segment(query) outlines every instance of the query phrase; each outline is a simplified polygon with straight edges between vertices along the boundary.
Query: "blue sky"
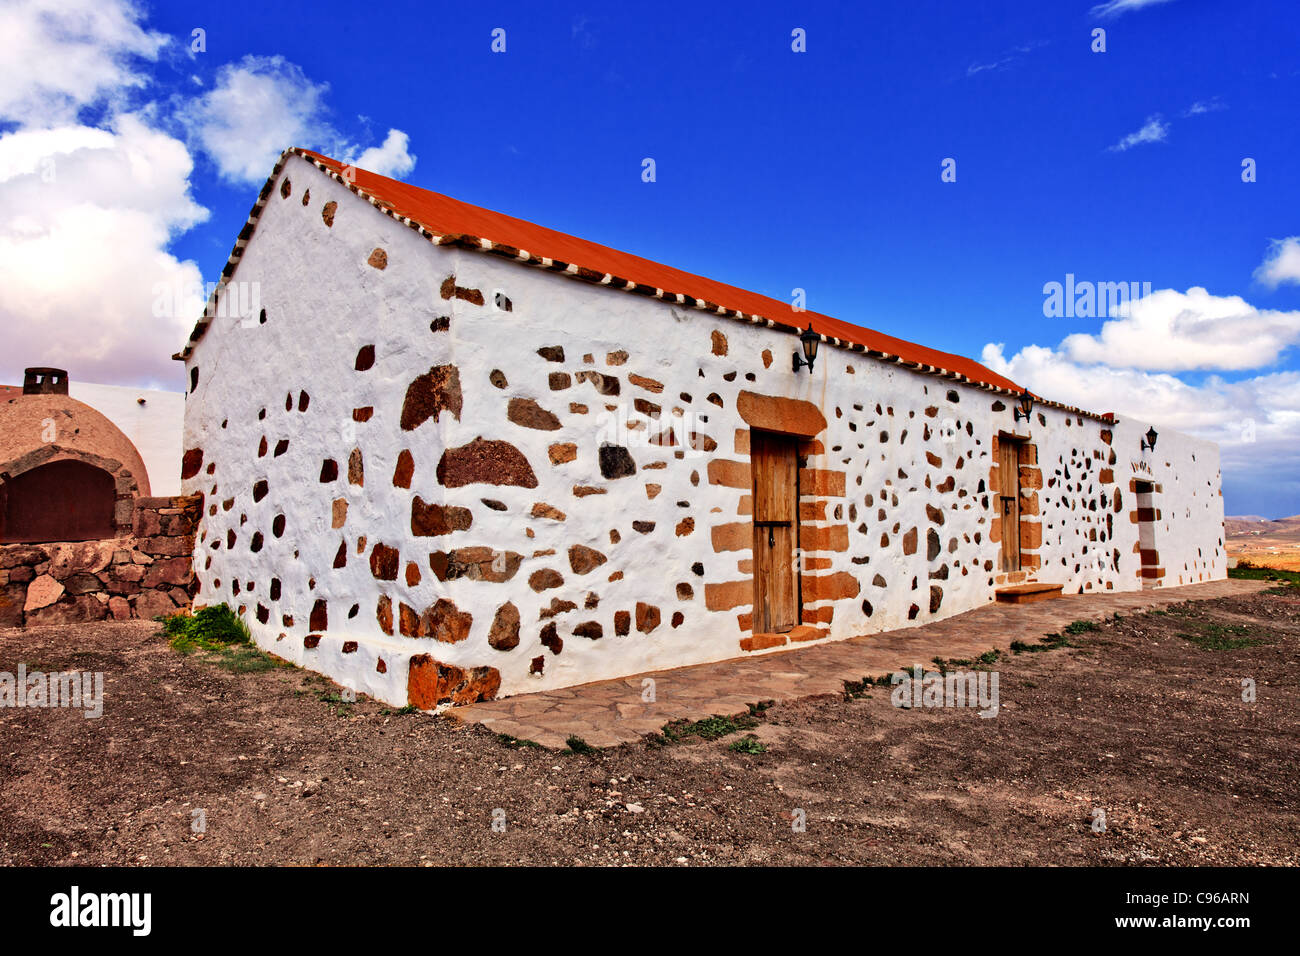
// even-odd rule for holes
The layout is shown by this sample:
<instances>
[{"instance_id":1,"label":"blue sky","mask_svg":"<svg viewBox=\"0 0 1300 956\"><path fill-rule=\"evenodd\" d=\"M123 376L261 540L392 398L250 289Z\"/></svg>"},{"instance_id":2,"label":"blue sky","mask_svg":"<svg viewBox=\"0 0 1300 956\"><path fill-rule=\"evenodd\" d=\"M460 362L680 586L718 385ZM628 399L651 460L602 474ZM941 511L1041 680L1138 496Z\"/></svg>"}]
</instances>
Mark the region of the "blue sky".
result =
<instances>
[{"instance_id":1,"label":"blue sky","mask_svg":"<svg viewBox=\"0 0 1300 956\"><path fill-rule=\"evenodd\" d=\"M789 4L366 4L296 3L128 3L123 0L13 0L0 19L18 54L0 72L0 265L0 380L13 381L25 364L65 364L78 379L182 388L180 364L169 361L199 309L157 309L157 287L214 280L274 158L287 145L309 146L438 191L783 299L804 288L809 308L978 359L1047 395L1098 410L1116 410L1221 442L1228 513L1300 513L1300 122L1300 10L1284 0L1163 0ZM1154 294L1112 316L1045 316L1045 283L1076 280L1149 283ZM956 182L941 181L943 160L955 160ZM641 181L644 158L655 159L655 182ZM505 29L505 53L490 49L495 28ZM794 29L806 31L806 52L792 50ZM1243 182L1243 160L1254 159L1256 182ZM196 27L206 49L191 50Z\"/></svg>"}]
</instances>

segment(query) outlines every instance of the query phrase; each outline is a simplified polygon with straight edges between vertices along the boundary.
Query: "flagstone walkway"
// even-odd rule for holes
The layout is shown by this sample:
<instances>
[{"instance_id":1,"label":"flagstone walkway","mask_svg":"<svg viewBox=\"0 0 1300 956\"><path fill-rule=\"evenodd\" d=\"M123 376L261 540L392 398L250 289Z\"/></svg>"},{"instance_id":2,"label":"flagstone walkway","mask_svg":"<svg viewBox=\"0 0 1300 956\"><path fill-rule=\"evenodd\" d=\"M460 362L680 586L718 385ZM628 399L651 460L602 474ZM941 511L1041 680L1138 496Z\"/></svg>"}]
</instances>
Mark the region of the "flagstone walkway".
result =
<instances>
[{"instance_id":1,"label":"flagstone walkway","mask_svg":"<svg viewBox=\"0 0 1300 956\"><path fill-rule=\"evenodd\" d=\"M1007 651L1013 639L1031 642L1078 619L1099 620L1117 613L1128 614L1189 600L1203 600L1250 593L1272 586L1267 581L1230 579L1199 584L1134 592L1071 595L1024 605L992 604L930 624L756 656L647 673L454 708L448 716L560 750L572 734L597 747L615 746L659 731L668 721L744 713L749 703L843 693L844 681L886 675L914 664L931 665L933 658L972 659L994 648ZM655 680L655 703L642 702L642 680L648 676Z\"/></svg>"}]
</instances>

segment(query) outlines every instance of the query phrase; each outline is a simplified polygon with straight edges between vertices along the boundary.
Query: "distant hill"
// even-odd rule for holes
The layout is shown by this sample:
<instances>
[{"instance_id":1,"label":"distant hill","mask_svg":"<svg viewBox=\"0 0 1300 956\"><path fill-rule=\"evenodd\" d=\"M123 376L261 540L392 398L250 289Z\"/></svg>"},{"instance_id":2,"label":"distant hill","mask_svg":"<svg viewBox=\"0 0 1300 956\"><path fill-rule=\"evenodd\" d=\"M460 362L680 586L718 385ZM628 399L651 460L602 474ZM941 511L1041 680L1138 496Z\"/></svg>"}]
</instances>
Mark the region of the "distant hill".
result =
<instances>
[{"instance_id":1,"label":"distant hill","mask_svg":"<svg viewBox=\"0 0 1300 956\"><path fill-rule=\"evenodd\" d=\"M1300 514L1275 520L1271 520L1255 515L1225 517L1225 530L1230 537L1242 535L1265 536L1270 537L1281 536L1285 537L1292 536L1300 537Z\"/></svg>"}]
</instances>

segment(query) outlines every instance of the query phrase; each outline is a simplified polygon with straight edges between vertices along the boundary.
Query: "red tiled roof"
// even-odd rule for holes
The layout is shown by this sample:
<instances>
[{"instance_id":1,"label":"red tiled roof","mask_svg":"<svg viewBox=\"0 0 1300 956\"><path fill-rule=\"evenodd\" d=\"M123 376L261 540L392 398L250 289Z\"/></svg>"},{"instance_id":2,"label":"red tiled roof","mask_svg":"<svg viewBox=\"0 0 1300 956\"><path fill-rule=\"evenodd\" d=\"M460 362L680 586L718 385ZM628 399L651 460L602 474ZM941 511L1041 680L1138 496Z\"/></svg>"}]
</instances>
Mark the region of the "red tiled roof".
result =
<instances>
[{"instance_id":1,"label":"red tiled roof","mask_svg":"<svg viewBox=\"0 0 1300 956\"><path fill-rule=\"evenodd\" d=\"M292 154L303 158L388 215L404 223L434 243L484 251L588 281L795 333L809 323L827 342L923 372L1019 395L1022 387L973 360L926 347L818 313L795 310L790 304L645 259L363 170L306 149L286 149L262 189L222 271L222 284L231 278L286 161ZM214 290L184 349L173 358L187 359L213 319L217 294ZM1109 421L1114 418L1046 400L1034 395L1035 400L1056 408Z\"/></svg>"},{"instance_id":2,"label":"red tiled roof","mask_svg":"<svg viewBox=\"0 0 1300 956\"><path fill-rule=\"evenodd\" d=\"M653 288L680 294L798 328L811 322L813 329L827 337L923 365L958 373L978 383L1018 392L1021 386L970 359L936 350L812 311L796 311L790 304L467 203L354 167L348 177L358 188L435 234L475 237ZM343 172L347 164L308 150L294 151L316 160L334 172Z\"/></svg>"}]
</instances>

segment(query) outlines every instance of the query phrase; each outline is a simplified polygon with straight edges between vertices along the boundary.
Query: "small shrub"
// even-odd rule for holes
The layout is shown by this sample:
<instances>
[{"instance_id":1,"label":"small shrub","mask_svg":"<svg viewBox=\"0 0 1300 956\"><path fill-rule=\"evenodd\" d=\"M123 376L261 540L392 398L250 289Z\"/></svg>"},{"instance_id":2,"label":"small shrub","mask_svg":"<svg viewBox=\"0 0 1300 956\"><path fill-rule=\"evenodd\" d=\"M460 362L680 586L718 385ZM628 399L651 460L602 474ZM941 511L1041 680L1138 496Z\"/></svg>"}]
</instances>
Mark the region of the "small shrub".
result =
<instances>
[{"instance_id":1,"label":"small shrub","mask_svg":"<svg viewBox=\"0 0 1300 956\"><path fill-rule=\"evenodd\" d=\"M732 742L728 746L729 750L736 752L751 754L756 754L765 753L767 749L766 745L759 741L754 734L749 734Z\"/></svg>"},{"instance_id":2,"label":"small shrub","mask_svg":"<svg viewBox=\"0 0 1300 956\"><path fill-rule=\"evenodd\" d=\"M586 743L582 738L575 735L570 735L566 741L569 752L577 754L584 754L595 753L598 749Z\"/></svg>"},{"instance_id":3,"label":"small shrub","mask_svg":"<svg viewBox=\"0 0 1300 956\"><path fill-rule=\"evenodd\" d=\"M1224 625L1206 621L1190 621L1184 622L1191 627L1188 632L1179 632L1178 636L1205 650L1233 650L1267 643L1261 638L1251 635L1250 628L1240 625Z\"/></svg>"},{"instance_id":4,"label":"small shrub","mask_svg":"<svg viewBox=\"0 0 1300 956\"><path fill-rule=\"evenodd\" d=\"M1011 643L1011 649L1014 654L1043 652L1066 647L1074 647L1067 637L1059 633L1053 633L1040 638L1040 644L1030 644L1018 640Z\"/></svg>"},{"instance_id":5,"label":"small shrub","mask_svg":"<svg viewBox=\"0 0 1300 956\"><path fill-rule=\"evenodd\" d=\"M697 736L708 741L757 726L758 721L749 716L731 717L715 715L695 722L677 721L665 725L663 732L666 738L679 740L688 736Z\"/></svg>"},{"instance_id":6,"label":"small shrub","mask_svg":"<svg viewBox=\"0 0 1300 956\"><path fill-rule=\"evenodd\" d=\"M176 614L156 619L162 624L162 633L170 638L171 646L181 652L187 654L199 649L219 651L234 645L252 644L251 634L248 627L227 604L223 603L202 608L191 615Z\"/></svg>"},{"instance_id":7,"label":"small shrub","mask_svg":"<svg viewBox=\"0 0 1300 956\"><path fill-rule=\"evenodd\" d=\"M1064 632L1071 635L1075 635L1087 632L1099 631L1101 628L1096 622L1087 620L1076 620L1065 627Z\"/></svg>"}]
</instances>

